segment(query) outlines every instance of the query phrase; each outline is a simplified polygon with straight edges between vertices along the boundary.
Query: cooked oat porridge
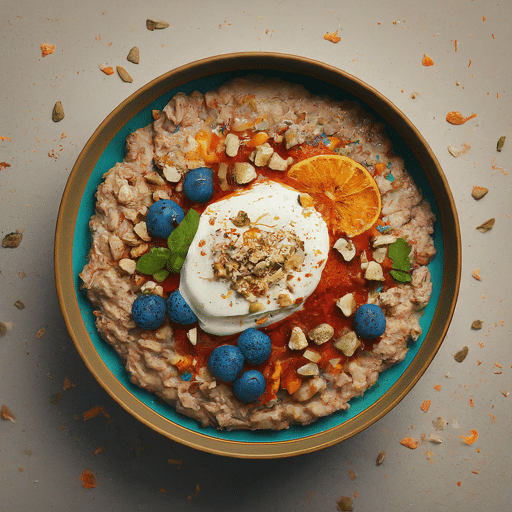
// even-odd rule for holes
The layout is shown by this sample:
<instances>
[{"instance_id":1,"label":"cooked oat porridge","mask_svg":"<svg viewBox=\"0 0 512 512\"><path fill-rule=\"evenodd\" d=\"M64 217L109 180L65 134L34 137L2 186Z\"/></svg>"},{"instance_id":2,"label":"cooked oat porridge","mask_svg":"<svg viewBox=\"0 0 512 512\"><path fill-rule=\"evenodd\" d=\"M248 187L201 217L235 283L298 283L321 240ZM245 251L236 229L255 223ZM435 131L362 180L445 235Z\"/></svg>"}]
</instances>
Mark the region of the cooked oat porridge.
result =
<instances>
[{"instance_id":1,"label":"cooked oat porridge","mask_svg":"<svg viewBox=\"0 0 512 512\"><path fill-rule=\"evenodd\" d=\"M88 261L80 275L95 314L98 333L119 354L133 383L162 398L180 413L196 419L201 425L229 429L282 429L294 424L304 425L349 407L349 402L375 384L381 372L404 359L409 346L422 334L419 320L433 290L428 265L436 253L432 237L435 216L405 168L403 158L394 154L383 127L356 103L315 96L299 85L272 78L252 76L232 80L207 93L176 94L162 111L153 111L153 123L128 135L125 158L106 173L96 193L96 211L90 221L92 243Z\"/></svg>"}]
</instances>

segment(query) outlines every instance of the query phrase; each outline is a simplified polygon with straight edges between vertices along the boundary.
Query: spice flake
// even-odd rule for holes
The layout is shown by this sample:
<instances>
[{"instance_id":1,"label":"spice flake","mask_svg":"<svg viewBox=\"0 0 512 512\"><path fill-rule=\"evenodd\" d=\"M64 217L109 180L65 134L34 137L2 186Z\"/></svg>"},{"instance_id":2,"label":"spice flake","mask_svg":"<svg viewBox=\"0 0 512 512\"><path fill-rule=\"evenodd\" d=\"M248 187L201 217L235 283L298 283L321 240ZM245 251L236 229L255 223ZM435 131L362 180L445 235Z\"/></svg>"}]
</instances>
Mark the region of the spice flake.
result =
<instances>
[{"instance_id":1,"label":"spice flake","mask_svg":"<svg viewBox=\"0 0 512 512\"><path fill-rule=\"evenodd\" d=\"M87 489L92 489L96 487L97 487L97 483L96 476L91 472L87 469L84 469L83 473L81 475L82 486Z\"/></svg>"},{"instance_id":2,"label":"spice flake","mask_svg":"<svg viewBox=\"0 0 512 512\"><path fill-rule=\"evenodd\" d=\"M477 113L474 113L470 116L466 118L460 112L456 111L452 111L447 113L446 118L447 122L454 125L461 125L473 118L477 117Z\"/></svg>"},{"instance_id":3,"label":"spice flake","mask_svg":"<svg viewBox=\"0 0 512 512\"><path fill-rule=\"evenodd\" d=\"M422 65L426 67L435 65L434 64L434 62L432 58L426 55L428 54L424 53L423 56L424 54L422 61Z\"/></svg>"},{"instance_id":4,"label":"spice flake","mask_svg":"<svg viewBox=\"0 0 512 512\"><path fill-rule=\"evenodd\" d=\"M8 406L4 405L2 405L0 411L0 413L3 419L6 420L14 422L16 421L16 418Z\"/></svg>"},{"instance_id":5,"label":"spice flake","mask_svg":"<svg viewBox=\"0 0 512 512\"><path fill-rule=\"evenodd\" d=\"M419 440L416 439L412 437L404 437L400 442L400 444L408 448L412 449L416 449L419 444Z\"/></svg>"},{"instance_id":6,"label":"spice flake","mask_svg":"<svg viewBox=\"0 0 512 512\"><path fill-rule=\"evenodd\" d=\"M338 43L341 39L342 38L338 36L338 30L337 30L334 32L330 33L328 32L324 34L324 39L330 41L334 43Z\"/></svg>"},{"instance_id":7,"label":"spice flake","mask_svg":"<svg viewBox=\"0 0 512 512\"><path fill-rule=\"evenodd\" d=\"M423 412L426 413L429 409L431 404L431 400L424 400L420 407Z\"/></svg>"},{"instance_id":8,"label":"spice flake","mask_svg":"<svg viewBox=\"0 0 512 512\"><path fill-rule=\"evenodd\" d=\"M459 436L463 441L465 443L469 445L471 445L476 441L478 437L478 433L476 430L472 429L470 431L471 436L465 436L461 435Z\"/></svg>"},{"instance_id":9,"label":"spice flake","mask_svg":"<svg viewBox=\"0 0 512 512\"><path fill-rule=\"evenodd\" d=\"M114 71L112 67L107 65L100 64L99 67L100 70L107 75L111 75L114 74Z\"/></svg>"},{"instance_id":10,"label":"spice flake","mask_svg":"<svg viewBox=\"0 0 512 512\"><path fill-rule=\"evenodd\" d=\"M40 47L42 54L42 56L43 58L50 54L54 53L55 49L55 45L49 45L51 44L42 43Z\"/></svg>"}]
</instances>

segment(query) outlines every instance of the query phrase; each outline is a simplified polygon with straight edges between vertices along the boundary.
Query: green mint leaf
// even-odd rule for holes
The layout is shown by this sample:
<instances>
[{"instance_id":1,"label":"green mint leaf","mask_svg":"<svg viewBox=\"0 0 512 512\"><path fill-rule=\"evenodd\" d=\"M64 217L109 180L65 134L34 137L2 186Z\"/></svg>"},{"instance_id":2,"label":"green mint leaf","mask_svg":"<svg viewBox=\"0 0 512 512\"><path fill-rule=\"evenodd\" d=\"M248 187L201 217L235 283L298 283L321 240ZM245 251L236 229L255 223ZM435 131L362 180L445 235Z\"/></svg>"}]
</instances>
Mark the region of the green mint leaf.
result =
<instances>
[{"instance_id":1,"label":"green mint leaf","mask_svg":"<svg viewBox=\"0 0 512 512\"><path fill-rule=\"evenodd\" d=\"M197 211L190 209L181 222L168 237L167 243L171 253L166 263L167 269L175 273L179 272L185 260L189 248L198 229L200 217Z\"/></svg>"},{"instance_id":2,"label":"green mint leaf","mask_svg":"<svg viewBox=\"0 0 512 512\"><path fill-rule=\"evenodd\" d=\"M152 275L158 272L163 269L168 258L171 252L169 249L165 248L157 247L153 247L149 252L144 254L138 259L136 268L138 272L148 275Z\"/></svg>"},{"instance_id":3,"label":"green mint leaf","mask_svg":"<svg viewBox=\"0 0 512 512\"><path fill-rule=\"evenodd\" d=\"M152 275L154 281L158 282L162 282L166 279L169 274L169 271L164 269L163 269Z\"/></svg>"},{"instance_id":4,"label":"green mint leaf","mask_svg":"<svg viewBox=\"0 0 512 512\"><path fill-rule=\"evenodd\" d=\"M389 258L393 261L392 268L396 270L409 271L410 265L409 255L411 251L411 247L408 245L406 240L402 238L399 238L389 246L388 253Z\"/></svg>"},{"instance_id":5,"label":"green mint leaf","mask_svg":"<svg viewBox=\"0 0 512 512\"><path fill-rule=\"evenodd\" d=\"M392 270L391 269L390 274L396 281L403 282L411 282L412 278L410 274L406 271L400 270Z\"/></svg>"}]
</instances>

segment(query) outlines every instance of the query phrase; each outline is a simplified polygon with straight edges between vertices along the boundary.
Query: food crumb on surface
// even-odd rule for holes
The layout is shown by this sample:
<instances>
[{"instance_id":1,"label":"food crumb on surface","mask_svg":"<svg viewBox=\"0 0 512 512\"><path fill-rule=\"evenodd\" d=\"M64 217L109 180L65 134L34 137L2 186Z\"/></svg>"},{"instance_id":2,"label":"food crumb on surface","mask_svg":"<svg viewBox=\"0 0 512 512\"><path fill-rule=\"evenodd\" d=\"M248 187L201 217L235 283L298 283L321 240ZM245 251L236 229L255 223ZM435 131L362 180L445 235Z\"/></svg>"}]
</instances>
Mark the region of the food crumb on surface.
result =
<instances>
[{"instance_id":1,"label":"food crumb on surface","mask_svg":"<svg viewBox=\"0 0 512 512\"><path fill-rule=\"evenodd\" d=\"M2 405L0 410L0 414L4 420L6 420L14 422L16 421L16 418L8 406L4 405Z\"/></svg>"},{"instance_id":2,"label":"food crumb on surface","mask_svg":"<svg viewBox=\"0 0 512 512\"><path fill-rule=\"evenodd\" d=\"M400 442L400 444L406 447L411 449L415 449L417 448L419 444L419 440L416 439L412 437L404 437Z\"/></svg>"},{"instance_id":3,"label":"food crumb on surface","mask_svg":"<svg viewBox=\"0 0 512 512\"><path fill-rule=\"evenodd\" d=\"M2 241L2 247L7 248L17 248L20 244L22 240L23 236L23 235L20 231L17 231L10 233L5 236Z\"/></svg>"},{"instance_id":4,"label":"food crumb on surface","mask_svg":"<svg viewBox=\"0 0 512 512\"><path fill-rule=\"evenodd\" d=\"M45 333L46 327L41 327L37 332L35 336L36 339L40 339Z\"/></svg>"},{"instance_id":5,"label":"food crumb on surface","mask_svg":"<svg viewBox=\"0 0 512 512\"><path fill-rule=\"evenodd\" d=\"M96 487L97 487L97 483L96 476L91 472L87 469L84 469L84 470L81 475L82 486L87 489L92 489Z\"/></svg>"},{"instance_id":6,"label":"food crumb on surface","mask_svg":"<svg viewBox=\"0 0 512 512\"><path fill-rule=\"evenodd\" d=\"M480 281L481 279L480 268L475 268L472 272L472 277L477 280Z\"/></svg>"},{"instance_id":7,"label":"food crumb on surface","mask_svg":"<svg viewBox=\"0 0 512 512\"><path fill-rule=\"evenodd\" d=\"M357 479L357 475L356 474L353 470L349 470L349 477L352 481L353 480Z\"/></svg>"},{"instance_id":8,"label":"food crumb on surface","mask_svg":"<svg viewBox=\"0 0 512 512\"><path fill-rule=\"evenodd\" d=\"M441 386L439 383L438 385L434 385L433 388L434 389L439 392L441 391Z\"/></svg>"},{"instance_id":9,"label":"food crumb on surface","mask_svg":"<svg viewBox=\"0 0 512 512\"><path fill-rule=\"evenodd\" d=\"M167 459L168 463L174 465L176 465L178 468L179 470L181 467L183 462L180 458L179 460L175 459Z\"/></svg>"},{"instance_id":10,"label":"food crumb on surface","mask_svg":"<svg viewBox=\"0 0 512 512\"><path fill-rule=\"evenodd\" d=\"M478 437L478 433L475 429L471 429L470 432L471 435L470 436L466 436L460 435L459 438L461 438L465 444L471 445L476 441Z\"/></svg>"},{"instance_id":11,"label":"food crumb on surface","mask_svg":"<svg viewBox=\"0 0 512 512\"><path fill-rule=\"evenodd\" d=\"M46 56L51 54L54 53L55 49L55 45L49 45L51 44L42 43L40 48L42 53L42 57L46 57Z\"/></svg>"},{"instance_id":12,"label":"food crumb on surface","mask_svg":"<svg viewBox=\"0 0 512 512\"><path fill-rule=\"evenodd\" d=\"M429 409L431 404L431 400L424 400L420 407L423 412L426 413Z\"/></svg>"},{"instance_id":13,"label":"food crumb on surface","mask_svg":"<svg viewBox=\"0 0 512 512\"><path fill-rule=\"evenodd\" d=\"M354 507L353 503L352 498L348 496L343 496L337 503L337 507L339 511L346 512L350 512L354 511Z\"/></svg>"},{"instance_id":14,"label":"food crumb on surface","mask_svg":"<svg viewBox=\"0 0 512 512\"><path fill-rule=\"evenodd\" d=\"M94 450L93 455L95 456L104 452L105 451L105 447L103 446L99 446Z\"/></svg>"},{"instance_id":15,"label":"food crumb on surface","mask_svg":"<svg viewBox=\"0 0 512 512\"><path fill-rule=\"evenodd\" d=\"M106 417L108 420L110 416L105 410L102 406L97 405L88 410L83 413L83 418L84 420L88 420L93 418L101 414L102 415Z\"/></svg>"},{"instance_id":16,"label":"food crumb on surface","mask_svg":"<svg viewBox=\"0 0 512 512\"><path fill-rule=\"evenodd\" d=\"M474 113L468 117L467 118L462 115L459 111L452 111L447 113L446 118L447 122L454 125L461 125L473 118L477 117L476 113Z\"/></svg>"},{"instance_id":17,"label":"food crumb on surface","mask_svg":"<svg viewBox=\"0 0 512 512\"><path fill-rule=\"evenodd\" d=\"M483 325L483 321L478 319L472 322L471 327L472 329L477 330L481 329Z\"/></svg>"},{"instance_id":18,"label":"food crumb on surface","mask_svg":"<svg viewBox=\"0 0 512 512\"><path fill-rule=\"evenodd\" d=\"M434 64L434 62L432 58L426 55L428 54L424 53L423 56L422 61L422 65L427 67L428 66L433 66Z\"/></svg>"},{"instance_id":19,"label":"food crumb on surface","mask_svg":"<svg viewBox=\"0 0 512 512\"><path fill-rule=\"evenodd\" d=\"M113 67L107 65L101 64L100 63L99 68L100 70L107 75L111 75L114 74L114 70Z\"/></svg>"},{"instance_id":20,"label":"food crumb on surface","mask_svg":"<svg viewBox=\"0 0 512 512\"><path fill-rule=\"evenodd\" d=\"M65 391L73 387L75 387L75 384L66 376L65 376L63 384L63 388Z\"/></svg>"},{"instance_id":21,"label":"food crumb on surface","mask_svg":"<svg viewBox=\"0 0 512 512\"><path fill-rule=\"evenodd\" d=\"M378 455L376 460L376 464L377 466L381 465L384 461L386 454L386 452L385 451L381 451Z\"/></svg>"},{"instance_id":22,"label":"food crumb on surface","mask_svg":"<svg viewBox=\"0 0 512 512\"><path fill-rule=\"evenodd\" d=\"M341 39L342 38L338 36L338 30L337 30L334 32L330 33L328 32L324 34L324 39L325 39L334 43L338 43Z\"/></svg>"},{"instance_id":23,"label":"food crumb on surface","mask_svg":"<svg viewBox=\"0 0 512 512\"><path fill-rule=\"evenodd\" d=\"M473 186L471 195L475 200L479 200L483 198L488 192L488 189L485 187L477 186Z\"/></svg>"}]
</instances>

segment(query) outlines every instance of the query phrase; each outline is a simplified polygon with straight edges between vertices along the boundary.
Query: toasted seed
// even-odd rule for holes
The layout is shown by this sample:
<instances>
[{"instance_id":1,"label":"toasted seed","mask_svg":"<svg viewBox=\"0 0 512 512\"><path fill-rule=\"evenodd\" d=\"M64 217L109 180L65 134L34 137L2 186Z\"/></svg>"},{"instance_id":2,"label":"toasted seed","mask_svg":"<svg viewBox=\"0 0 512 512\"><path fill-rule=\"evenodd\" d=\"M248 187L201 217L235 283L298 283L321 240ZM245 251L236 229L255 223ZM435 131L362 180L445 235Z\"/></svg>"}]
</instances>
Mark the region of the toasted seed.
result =
<instances>
[{"instance_id":1,"label":"toasted seed","mask_svg":"<svg viewBox=\"0 0 512 512\"><path fill-rule=\"evenodd\" d=\"M472 193L473 194L471 194L474 199L478 200L482 198L488 193L488 189L484 187L474 186L473 185Z\"/></svg>"},{"instance_id":2,"label":"toasted seed","mask_svg":"<svg viewBox=\"0 0 512 512\"><path fill-rule=\"evenodd\" d=\"M352 497L344 496L337 502L338 510L345 512L351 512L354 510L354 506L352 501Z\"/></svg>"},{"instance_id":3,"label":"toasted seed","mask_svg":"<svg viewBox=\"0 0 512 512\"><path fill-rule=\"evenodd\" d=\"M20 300L17 300L14 304L14 306L21 310L25 308L25 304Z\"/></svg>"},{"instance_id":4,"label":"toasted seed","mask_svg":"<svg viewBox=\"0 0 512 512\"><path fill-rule=\"evenodd\" d=\"M504 145L506 137L505 136L501 136L498 141L497 144L497 151L501 152Z\"/></svg>"},{"instance_id":5,"label":"toasted seed","mask_svg":"<svg viewBox=\"0 0 512 512\"><path fill-rule=\"evenodd\" d=\"M9 234L8 234L3 238L2 242L2 246L6 248L15 248L19 246L22 240L23 235L19 232L14 232Z\"/></svg>"},{"instance_id":6,"label":"toasted seed","mask_svg":"<svg viewBox=\"0 0 512 512\"><path fill-rule=\"evenodd\" d=\"M484 233L492 229L495 223L495 219L493 218L491 218L476 228L478 230Z\"/></svg>"},{"instance_id":7,"label":"toasted seed","mask_svg":"<svg viewBox=\"0 0 512 512\"><path fill-rule=\"evenodd\" d=\"M149 19L147 19L146 22L146 26L148 30L152 31L156 29L164 29L168 27L169 27L169 23L162 21L157 21Z\"/></svg>"},{"instance_id":8,"label":"toasted seed","mask_svg":"<svg viewBox=\"0 0 512 512\"><path fill-rule=\"evenodd\" d=\"M117 66L116 69L121 79L125 82L131 83L133 80L132 78L126 70L120 66Z\"/></svg>"},{"instance_id":9,"label":"toasted seed","mask_svg":"<svg viewBox=\"0 0 512 512\"><path fill-rule=\"evenodd\" d=\"M483 322L482 320L477 320L479 319L472 321L471 328L477 330L478 330L482 328Z\"/></svg>"},{"instance_id":10,"label":"toasted seed","mask_svg":"<svg viewBox=\"0 0 512 512\"><path fill-rule=\"evenodd\" d=\"M52 115L52 119L54 122L58 122L62 120L65 116L63 108L61 101L57 101L54 106L53 108Z\"/></svg>"},{"instance_id":11,"label":"toasted seed","mask_svg":"<svg viewBox=\"0 0 512 512\"><path fill-rule=\"evenodd\" d=\"M462 349L457 352L454 356L455 361L459 362L460 363L464 361L468 353L468 347L466 346L465 345Z\"/></svg>"},{"instance_id":12,"label":"toasted seed","mask_svg":"<svg viewBox=\"0 0 512 512\"><path fill-rule=\"evenodd\" d=\"M4 336L7 332L7 326L4 322L0 322L0 336Z\"/></svg>"},{"instance_id":13,"label":"toasted seed","mask_svg":"<svg viewBox=\"0 0 512 512\"><path fill-rule=\"evenodd\" d=\"M376 460L376 465L378 466L382 464L385 458L387 452L383 451L379 453Z\"/></svg>"},{"instance_id":14,"label":"toasted seed","mask_svg":"<svg viewBox=\"0 0 512 512\"><path fill-rule=\"evenodd\" d=\"M140 56L138 47L134 46L129 52L127 56L127 60L135 64L139 64Z\"/></svg>"}]
</instances>

